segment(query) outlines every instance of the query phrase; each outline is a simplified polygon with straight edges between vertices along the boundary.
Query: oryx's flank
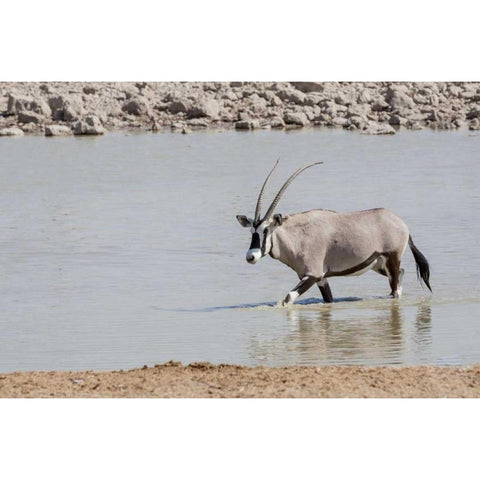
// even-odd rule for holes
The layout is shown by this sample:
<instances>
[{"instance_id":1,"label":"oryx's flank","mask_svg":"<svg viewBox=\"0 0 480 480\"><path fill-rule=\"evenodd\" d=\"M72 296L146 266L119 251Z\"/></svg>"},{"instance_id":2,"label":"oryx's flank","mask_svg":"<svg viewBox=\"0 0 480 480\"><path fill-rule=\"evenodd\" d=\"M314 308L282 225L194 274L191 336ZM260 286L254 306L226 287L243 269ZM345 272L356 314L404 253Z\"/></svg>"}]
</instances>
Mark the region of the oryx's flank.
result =
<instances>
[{"instance_id":1,"label":"oryx's flank","mask_svg":"<svg viewBox=\"0 0 480 480\"><path fill-rule=\"evenodd\" d=\"M300 282L288 293L283 301L283 305L289 305L316 283L325 302L332 302L333 298L328 282L328 277L361 275L370 269L388 278L392 297L399 298L402 292L401 284L404 272L400 265L407 243L412 251L416 264L418 278L431 290L429 282L429 265L426 259L414 244L405 223L391 211L381 208L355 212L341 213L319 209L285 216L273 213L283 194L295 177L308 168L324 162L318 162L301 168L291 175L279 191L262 219L261 208L265 187L278 165L278 160L267 177L260 191L253 219L238 214L237 219L242 226L250 228L252 235L251 245L246 254L247 262L254 264L267 254L292 268L298 275Z\"/></svg>"}]
</instances>

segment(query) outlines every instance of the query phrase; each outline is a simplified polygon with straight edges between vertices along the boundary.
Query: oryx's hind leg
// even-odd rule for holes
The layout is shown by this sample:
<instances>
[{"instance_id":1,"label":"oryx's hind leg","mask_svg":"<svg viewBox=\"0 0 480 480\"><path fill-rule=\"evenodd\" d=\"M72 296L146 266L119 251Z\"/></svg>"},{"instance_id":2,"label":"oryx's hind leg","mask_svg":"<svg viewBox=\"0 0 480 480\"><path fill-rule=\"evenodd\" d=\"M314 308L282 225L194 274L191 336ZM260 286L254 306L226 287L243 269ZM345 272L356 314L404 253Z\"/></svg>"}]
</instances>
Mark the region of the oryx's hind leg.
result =
<instances>
[{"instance_id":1,"label":"oryx's hind leg","mask_svg":"<svg viewBox=\"0 0 480 480\"><path fill-rule=\"evenodd\" d=\"M330 287L327 280L325 279L324 279L318 282L317 283L317 284L320 290L322 296L325 303L332 303L333 301L333 296L331 292Z\"/></svg>"},{"instance_id":2,"label":"oryx's hind leg","mask_svg":"<svg viewBox=\"0 0 480 480\"><path fill-rule=\"evenodd\" d=\"M399 256L395 253L379 256L375 266L372 269L376 272L384 276L388 277L391 290L390 295L396 298L400 298L402 293L402 289L401 285L404 273L404 269L400 267L400 261Z\"/></svg>"},{"instance_id":3,"label":"oryx's hind leg","mask_svg":"<svg viewBox=\"0 0 480 480\"><path fill-rule=\"evenodd\" d=\"M372 268L372 270L384 276L388 277L388 274L386 268L386 259L387 258L382 255L377 260L375 264Z\"/></svg>"},{"instance_id":4,"label":"oryx's hind leg","mask_svg":"<svg viewBox=\"0 0 480 480\"><path fill-rule=\"evenodd\" d=\"M400 268L400 256L396 253L390 253L387 257L385 266L391 289L390 295L396 298L400 298L402 293L401 282L403 278L404 270Z\"/></svg>"}]
</instances>

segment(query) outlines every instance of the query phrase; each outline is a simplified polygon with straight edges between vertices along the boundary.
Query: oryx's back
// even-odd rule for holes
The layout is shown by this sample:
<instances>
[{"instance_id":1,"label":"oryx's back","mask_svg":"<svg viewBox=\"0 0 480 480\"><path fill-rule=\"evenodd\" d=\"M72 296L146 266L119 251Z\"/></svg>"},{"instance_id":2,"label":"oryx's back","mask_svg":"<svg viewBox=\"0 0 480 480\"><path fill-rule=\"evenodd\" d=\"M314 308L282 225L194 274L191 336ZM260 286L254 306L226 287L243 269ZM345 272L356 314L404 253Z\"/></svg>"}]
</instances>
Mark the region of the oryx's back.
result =
<instances>
[{"instance_id":1,"label":"oryx's back","mask_svg":"<svg viewBox=\"0 0 480 480\"><path fill-rule=\"evenodd\" d=\"M298 241L331 242L332 247L341 243L344 249L347 245L352 249L367 247L380 252L386 252L397 249L399 243L404 245L408 241L409 230L405 223L390 210L382 208L368 210L340 213L328 210L313 210L285 217L285 227L303 231L308 236Z\"/></svg>"},{"instance_id":2,"label":"oryx's back","mask_svg":"<svg viewBox=\"0 0 480 480\"><path fill-rule=\"evenodd\" d=\"M397 250L401 246L405 246L408 240L409 232L408 228L404 221L388 209L380 208L355 212L339 213L335 222L336 228L336 234L340 236L341 240L354 245L363 245L380 253L386 253Z\"/></svg>"}]
</instances>

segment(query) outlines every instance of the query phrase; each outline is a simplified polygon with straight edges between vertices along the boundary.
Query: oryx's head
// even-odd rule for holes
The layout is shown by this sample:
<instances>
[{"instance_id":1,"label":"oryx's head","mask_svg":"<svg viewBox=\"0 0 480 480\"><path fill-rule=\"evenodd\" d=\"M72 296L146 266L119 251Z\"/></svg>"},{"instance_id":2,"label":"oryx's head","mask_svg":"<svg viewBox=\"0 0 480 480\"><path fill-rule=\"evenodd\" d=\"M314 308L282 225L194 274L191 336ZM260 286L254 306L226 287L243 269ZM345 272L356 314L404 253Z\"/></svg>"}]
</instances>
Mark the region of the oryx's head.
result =
<instances>
[{"instance_id":1,"label":"oryx's head","mask_svg":"<svg viewBox=\"0 0 480 480\"><path fill-rule=\"evenodd\" d=\"M251 228L252 238L249 249L246 254L246 259L248 263L255 264L264 256L270 252L272 248L272 235L275 229L282 225L282 215L273 213L284 192L297 175L306 169L313 166L324 162L317 162L306 166L299 169L289 177L277 194L263 218L261 216L261 209L264 191L267 184L278 165L279 161L278 159L273 168L264 182L257 201L254 218L248 218L243 215L237 215L237 219L242 226Z\"/></svg>"}]
</instances>

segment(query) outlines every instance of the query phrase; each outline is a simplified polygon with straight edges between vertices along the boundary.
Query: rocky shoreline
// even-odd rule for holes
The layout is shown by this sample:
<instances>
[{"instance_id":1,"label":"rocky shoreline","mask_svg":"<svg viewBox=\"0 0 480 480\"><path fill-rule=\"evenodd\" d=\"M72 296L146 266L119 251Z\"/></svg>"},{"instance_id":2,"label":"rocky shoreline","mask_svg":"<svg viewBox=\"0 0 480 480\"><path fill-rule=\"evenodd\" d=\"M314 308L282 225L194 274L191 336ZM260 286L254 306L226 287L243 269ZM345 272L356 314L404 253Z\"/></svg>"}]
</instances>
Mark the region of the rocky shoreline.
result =
<instances>
[{"instance_id":1,"label":"rocky shoreline","mask_svg":"<svg viewBox=\"0 0 480 480\"><path fill-rule=\"evenodd\" d=\"M267 129L286 129L310 127L331 127L357 131L367 134L393 134L401 128L416 130L429 128L446 130L464 128L480 131L480 82L422 82L404 83L382 82L132 82L2 82L0 86L0 136L31 134L43 134L47 136L70 135L97 135L116 130L160 131L169 130L186 133L199 129L231 129L244 130Z\"/></svg>"}]
</instances>

